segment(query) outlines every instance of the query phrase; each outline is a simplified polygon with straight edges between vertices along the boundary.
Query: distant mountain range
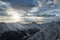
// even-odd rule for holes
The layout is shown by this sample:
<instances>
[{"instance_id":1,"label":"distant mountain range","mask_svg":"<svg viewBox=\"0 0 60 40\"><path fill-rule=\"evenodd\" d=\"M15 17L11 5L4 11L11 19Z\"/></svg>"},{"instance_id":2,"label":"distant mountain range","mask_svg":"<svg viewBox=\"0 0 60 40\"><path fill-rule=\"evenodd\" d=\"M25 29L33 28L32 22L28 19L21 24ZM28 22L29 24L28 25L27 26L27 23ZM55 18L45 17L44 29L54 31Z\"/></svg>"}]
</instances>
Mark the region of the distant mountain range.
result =
<instances>
[{"instance_id":1,"label":"distant mountain range","mask_svg":"<svg viewBox=\"0 0 60 40\"><path fill-rule=\"evenodd\" d=\"M19 23L6 23L2 22L1 24L0 22L0 35L7 31L14 31L25 30L28 34L33 35L31 34L35 35L39 35L38 34L40 35L40 31L43 32L44 32L44 31L49 33L46 34L50 33L49 32L49 30L54 29L55 31L55 27L58 32L54 31L59 34L57 35L60 35L60 22L54 22L41 24L38 24L34 22L30 24L22 24L18 22ZM35 37L36 36L31 36L34 40ZM31 32L36 32L34 34ZM30 39L29 37L28 40ZM30 30L30 31L29 32L29 30ZM32 30L34 31L31 31ZM46 30L47 30L48 31L46 31ZM49 35L47 35L47 36L48 36ZM54 35L53 34L53 36L54 36ZM32 40L32 39L31 38L31 40ZM33 38L33 37L34 37L34 38Z\"/></svg>"}]
</instances>

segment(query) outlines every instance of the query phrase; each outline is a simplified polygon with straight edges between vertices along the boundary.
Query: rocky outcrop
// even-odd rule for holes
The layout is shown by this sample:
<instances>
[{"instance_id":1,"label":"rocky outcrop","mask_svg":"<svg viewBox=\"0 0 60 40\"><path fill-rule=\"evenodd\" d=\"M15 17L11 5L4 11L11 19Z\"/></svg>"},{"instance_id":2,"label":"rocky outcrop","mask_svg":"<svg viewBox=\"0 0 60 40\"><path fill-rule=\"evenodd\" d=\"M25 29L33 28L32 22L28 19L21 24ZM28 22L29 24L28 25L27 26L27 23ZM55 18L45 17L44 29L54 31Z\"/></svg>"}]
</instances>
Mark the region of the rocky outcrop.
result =
<instances>
[{"instance_id":1,"label":"rocky outcrop","mask_svg":"<svg viewBox=\"0 0 60 40\"><path fill-rule=\"evenodd\" d=\"M22 37L22 39L19 40L57 40L57 39L60 39L60 22L51 22L52 23L38 24L34 22L30 24L21 24L21 23L18 23L18 24L23 25L22 27L24 26L25 28L24 29L21 29L21 27L18 26L18 25L16 25L17 23L0 23L0 28L3 28L0 30L1 36L3 38L2 36L4 36L5 35L5 33L8 33L8 36L10 32L12 32L12 34L11 34L12 35L12 34L15 34L15 31L17 34L16 35L18 34L19 35L22 35L18 37ZM13 26L15 24L15 26ZM7 25L9 25L9 27ZM11 36L9 36L10 38ZM13 28L11 29L11 28ZM7 36L7 34L6 35ZM13 30L14 29L14 30ZM12 31L13 31L13 32ZM14 36L14 35L13 35ZM18 39L19 39L19 38Z\"/></svg>"}]
</instances>

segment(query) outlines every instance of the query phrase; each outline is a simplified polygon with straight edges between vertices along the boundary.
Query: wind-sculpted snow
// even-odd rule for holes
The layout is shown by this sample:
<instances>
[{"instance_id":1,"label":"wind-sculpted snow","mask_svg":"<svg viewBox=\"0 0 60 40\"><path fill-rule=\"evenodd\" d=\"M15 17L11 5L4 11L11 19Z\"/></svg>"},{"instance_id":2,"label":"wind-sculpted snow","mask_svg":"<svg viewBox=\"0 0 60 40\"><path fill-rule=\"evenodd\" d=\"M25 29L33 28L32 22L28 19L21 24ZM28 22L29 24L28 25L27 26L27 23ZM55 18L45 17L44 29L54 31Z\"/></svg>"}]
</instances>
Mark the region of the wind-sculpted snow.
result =
<instances>
[{"instance_id":1,"label":"wind-sculpted snow","mask_svg":"<svg viewBox=\"0 0 60 40\"><path fill-rule=\"evenodd\" d=\"M2 29L0 29L0 35L2 36L3 33L5 33L5 32L9 32L9 31L12 32L14 34L14 32L11 31L16 31L19 34L22 33L21 35L23 35L22 39L26 39L26 40L55 40L60 38L60 22L51 22L52 23L38 24L34 22L32 24L21 24L21 23L0 23L0 28L2 28ZM26 34L24 37L23 33ZM19 26L17 25L18 24L22 26ZM7 25L7 24L9 24ZM14 24L15 24L15 25ZM9 25L9 26L8 26ZM6 35L7 36L7 35ZM11 36L10 36L11 37ZM20 40L21 40L21 39Z\"/></svg>"},{"instance_id":2,"label":"wind-sculpted snow","mask_svg":"<svg viewBox=\"0 0 60 40\"><path fill-rule=\"evenodd\" d=\"M58 33L56 27L54 27L48 28L50 27L43 29L36 33L35 35L28 39L29 40L56 40Z\"/></svg>"}]
</instances>

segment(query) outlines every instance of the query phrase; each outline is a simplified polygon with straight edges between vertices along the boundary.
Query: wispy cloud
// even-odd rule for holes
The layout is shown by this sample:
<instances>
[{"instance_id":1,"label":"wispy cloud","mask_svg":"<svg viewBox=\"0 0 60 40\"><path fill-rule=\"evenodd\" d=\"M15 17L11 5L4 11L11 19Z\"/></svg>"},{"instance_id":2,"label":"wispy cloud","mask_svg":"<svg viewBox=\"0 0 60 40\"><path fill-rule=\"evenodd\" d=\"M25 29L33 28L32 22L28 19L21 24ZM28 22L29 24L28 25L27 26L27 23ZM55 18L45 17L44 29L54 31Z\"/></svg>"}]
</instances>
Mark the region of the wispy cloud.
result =
<instances>
[{"instance_id":1,"label":"wispy cloud","mask_svg":"<svg viewBox=\"0 0 60 40\"><path fill-rule=\"evenodd\" d=\"M8 16L7 11L6 13L7 7L8 9L10 4L6 2L0 1L0 16Z\"/></svg>"},{"instance_id":2,"label":"wispy cloud","mask_svg":"<svg viewBox=\"0 0 60 40\"><path fill-rule=\"evenodd\" d=\"M11 3L13 5L10 5L14 8L18 8L19 9L21 7L34 7L36 5L33 4L33 0L2 0L6 2L6 1Z\"/></svg>"}]
</instances>

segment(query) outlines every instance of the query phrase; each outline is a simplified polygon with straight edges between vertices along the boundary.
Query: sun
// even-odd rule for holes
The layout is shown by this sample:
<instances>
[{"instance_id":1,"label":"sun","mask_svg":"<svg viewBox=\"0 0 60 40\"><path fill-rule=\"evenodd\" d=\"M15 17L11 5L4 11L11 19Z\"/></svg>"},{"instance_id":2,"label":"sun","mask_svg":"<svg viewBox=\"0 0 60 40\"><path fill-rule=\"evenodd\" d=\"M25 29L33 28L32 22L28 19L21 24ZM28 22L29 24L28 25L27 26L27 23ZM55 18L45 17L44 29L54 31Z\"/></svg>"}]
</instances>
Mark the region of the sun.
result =
<instances>
[{"instance_id":1,"label":"sun","mask_svg":"<svg viewBox=\"0 0 60 40\"><path fill-rule=\"evenodd\" d=\"M21 16L17 11L17 10L10 8L7 10L8 15L11 15L10 20L11 18L12 22L18 22L20 20L20 16Z\"/></svg>"},{"instance_id":2,"label":"sun","mask_svg":"<svg viewBox=\"0 0 60 40\"><path fill-rule=\"evenodd\" d=\"M18 22L20 19L21 18L17 15L13 15L12 17L11 15L11 19L14 21L12 22Z\"/></svg>"}]
</instances>

